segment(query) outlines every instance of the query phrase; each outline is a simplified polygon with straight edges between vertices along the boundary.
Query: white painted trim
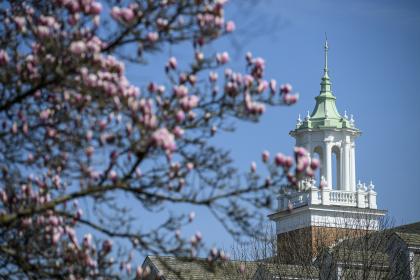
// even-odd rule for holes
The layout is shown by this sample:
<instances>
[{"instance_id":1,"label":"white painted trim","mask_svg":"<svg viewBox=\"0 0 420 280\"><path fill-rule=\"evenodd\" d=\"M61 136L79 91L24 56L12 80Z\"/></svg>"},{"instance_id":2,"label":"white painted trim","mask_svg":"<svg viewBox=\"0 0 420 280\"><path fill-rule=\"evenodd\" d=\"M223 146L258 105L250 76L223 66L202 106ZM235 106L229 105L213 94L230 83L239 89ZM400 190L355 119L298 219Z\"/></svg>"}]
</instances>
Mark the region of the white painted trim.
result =
<instances>
[{"instance_id":1,"label":"white painted trim","mask_svg":"<svg viewBox=\"0 0 420 280\"><path fill-rule=\"evenodd\" d=\"M283 233L303 228L314 226L321 227L354 229L379 230L379 219L385 215L385 211L381 210L364 209L349 207L316 206L314 207L306 206L301 208L292 210L291 212L287 211L278 212L269 216L271 219L276 222L276 230L277 234Z\"/></svg>"}]
</instances>

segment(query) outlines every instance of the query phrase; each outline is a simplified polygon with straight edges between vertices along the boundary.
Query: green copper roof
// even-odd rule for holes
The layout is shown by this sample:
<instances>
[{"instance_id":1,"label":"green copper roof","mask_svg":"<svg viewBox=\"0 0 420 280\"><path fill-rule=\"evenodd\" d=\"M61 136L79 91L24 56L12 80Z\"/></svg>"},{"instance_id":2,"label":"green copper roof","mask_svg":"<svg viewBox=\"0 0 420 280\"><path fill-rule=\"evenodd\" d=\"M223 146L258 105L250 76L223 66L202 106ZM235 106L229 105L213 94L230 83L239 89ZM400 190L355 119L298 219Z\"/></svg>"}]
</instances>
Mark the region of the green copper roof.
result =
<instances>
[{"instance_id":1,"label":"green copper roof","mask_svg":"<svg viewBox=\"0 0 420 280\"><path fill-rule=\"evenodd\" d=\"M295 130L310 128L347 128L356 129L354 125L354 121L348 119L347 115L341 116L337 109L336 104L336 98L333 94L331 88L331 82L328 73L328 43L326 39L325 44L325 61L324 74L322 78L321 85L321 90L319 95L315 97L316 103L315 107L312 113L306 117L303 122L299 121Z\"/></svg>"}]
</instances>

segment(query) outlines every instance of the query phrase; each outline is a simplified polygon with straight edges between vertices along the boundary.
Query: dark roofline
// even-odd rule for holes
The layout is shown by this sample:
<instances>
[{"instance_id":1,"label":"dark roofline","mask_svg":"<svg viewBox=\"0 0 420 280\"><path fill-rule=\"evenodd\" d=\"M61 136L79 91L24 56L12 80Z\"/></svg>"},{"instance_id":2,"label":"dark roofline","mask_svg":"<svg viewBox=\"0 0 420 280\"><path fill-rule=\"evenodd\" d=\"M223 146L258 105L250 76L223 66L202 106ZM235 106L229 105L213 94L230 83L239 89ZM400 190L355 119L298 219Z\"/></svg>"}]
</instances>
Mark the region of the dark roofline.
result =
<instances>
[{"instance_id":1,"label":"dark roofline","mask_svg":"<svg viewBox=\"0 0 420 280\"><path fill-rule=\"evenodd\" d=\"M415 222L413 223L407 224L392 228L395 232L409 233L420 234L420 222Z\"/></svg>"}]
</instances>

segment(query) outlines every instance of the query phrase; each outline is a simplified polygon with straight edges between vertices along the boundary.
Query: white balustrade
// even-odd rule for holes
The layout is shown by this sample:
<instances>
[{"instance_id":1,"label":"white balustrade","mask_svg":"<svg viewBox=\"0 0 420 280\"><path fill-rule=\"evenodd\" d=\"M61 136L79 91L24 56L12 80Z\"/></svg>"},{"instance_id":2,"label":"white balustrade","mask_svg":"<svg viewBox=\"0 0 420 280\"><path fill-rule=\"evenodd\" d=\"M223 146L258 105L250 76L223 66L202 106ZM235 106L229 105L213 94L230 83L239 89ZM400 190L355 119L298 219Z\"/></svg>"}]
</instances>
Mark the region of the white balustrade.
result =
<instances>
[{"instance_id":1,"label":"white balustrade","mask_svg":"<svg viewBox=\"0 0 420 280\"><path fill-rule=\"evenodd\" d=\"M279 210L286 210L291 206L292 208L296 208L308 205L325 205L344 206L377 209L376 200L376 193L371 186L368 191L368 189L362 187L357 189L357 191L346 191L327 188L320 189L314 185L316 185L314 181L311 181L307 190L298 191L281 195L279 198Z\"/></svg>"},{"instance_id":2,"label":"white balustrade","mask_svg":"<svg viewBox=\"0 0 420 280\"><path fill-rule=\"evenodd\" d=\"M331 190L330 193L330 204L335 205L355 206L357 206L357 202L356 193L354 192L349 191L345 191Z\"/></svg>"}]
</instances>

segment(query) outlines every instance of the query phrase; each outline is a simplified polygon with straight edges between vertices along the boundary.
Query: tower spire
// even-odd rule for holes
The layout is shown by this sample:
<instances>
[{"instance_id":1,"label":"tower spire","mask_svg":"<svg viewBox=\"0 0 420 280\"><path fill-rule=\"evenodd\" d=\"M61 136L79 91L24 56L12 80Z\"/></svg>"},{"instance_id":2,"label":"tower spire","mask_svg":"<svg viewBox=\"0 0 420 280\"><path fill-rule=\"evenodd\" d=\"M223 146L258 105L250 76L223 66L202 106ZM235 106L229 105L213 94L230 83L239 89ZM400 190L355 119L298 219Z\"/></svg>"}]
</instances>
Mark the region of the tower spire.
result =
<instances>
[{"instance_id":1,"label":"tower spire","mask_svg":"<svg viewBox=\"0 0 420 280\"><path fill-rule=\"evenodd\" d=\"M322 78L321 87L321 94L329 92L328 93L332 94L331 91L331 84L330 79L328 73L329 72L328 67L328 52L329 48L328 44L327 35L325 32L324 54L324 74Z\"/></svg>"},{"instance_id":2,"label":"tower spire","mask_svg":"<svg viewBox=\"0 0 420 280\"><path fill-rule=\"evenodd\" d=\"M324 65L324 77L327 78L328 78L328 44L327 35L325 32L325 37L324 52L324 56L325 60Z\"/></svg>"}]
</instances>

